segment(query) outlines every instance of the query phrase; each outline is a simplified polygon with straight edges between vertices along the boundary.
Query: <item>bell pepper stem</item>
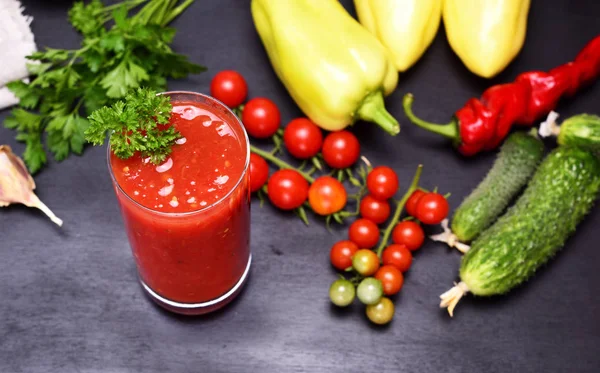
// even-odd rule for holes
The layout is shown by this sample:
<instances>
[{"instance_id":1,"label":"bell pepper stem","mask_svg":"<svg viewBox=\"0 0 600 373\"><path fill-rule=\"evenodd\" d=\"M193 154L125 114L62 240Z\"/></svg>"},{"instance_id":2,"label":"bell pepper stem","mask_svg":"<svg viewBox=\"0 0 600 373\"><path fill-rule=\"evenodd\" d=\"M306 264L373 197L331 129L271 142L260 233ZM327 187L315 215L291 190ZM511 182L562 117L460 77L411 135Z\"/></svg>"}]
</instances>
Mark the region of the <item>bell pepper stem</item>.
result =
<instances>
[{"instance_id":1,"label":"bell pepper stem","mask_svg":"<svg viewBox=\"0 0 600 373\"><path fill-rule=\"evenodd\" d=\"M444 124L438 124L424 121L413 114L412 105L414 99L413 95L409 93L404 96L403 101L403 107L406 115L412 123L424 129L429 131L440 135L452 140L456 141L460 141L460 136L458 128L458 124L455 117L450 123Z\"/></svg>"},{"instance_id":2,"label":"bell pepper stem","mask_svg":"<svg viewBox=\"0 0 600 373\"><path fill-rule=\"evenodd\" d=\"M396 119L386 110L382 93L380 90L371 93L367 95L359 107L356 113L359 119L375 123L378 125L391 135L394 136L400 132L400 126Z\"/></svg>"}]
</instances>

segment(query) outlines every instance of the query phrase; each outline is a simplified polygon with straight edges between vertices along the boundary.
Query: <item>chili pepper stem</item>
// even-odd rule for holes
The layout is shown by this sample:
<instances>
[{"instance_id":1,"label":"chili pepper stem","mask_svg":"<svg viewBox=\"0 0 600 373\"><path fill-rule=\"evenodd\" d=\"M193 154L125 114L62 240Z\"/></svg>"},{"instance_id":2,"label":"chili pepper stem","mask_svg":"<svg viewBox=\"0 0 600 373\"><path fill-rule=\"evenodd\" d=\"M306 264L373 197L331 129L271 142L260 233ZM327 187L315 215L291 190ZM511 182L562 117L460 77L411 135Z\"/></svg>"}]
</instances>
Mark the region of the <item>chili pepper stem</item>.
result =
<instances>
[{"instance_id":1,"label":"chili pepper stem","mask_svg":"<svg viewBox=\"0 0 600 373\"><path fill-rule=\"evenodd\" d=\"M388 242L390 236L395 225L398 223L400 216L407 201L415 190L418 188L418 184L422 173L423 165L419 165L416 171L410 186L399 203L397 205L392 219L385 230L382 238L376 252L378 257L381 258L382 251L386 246Z\"/></svg>"},{"instance_id":2,"label":"chili pepper stem","mask_svg":"<svg viewBox=\"0 0 600 373\"><path fill-rule=\"evenodd\" d=\"M458 128L458 124L455 117L450 123L444 124L438 124L425 121L417 117L414 113L412 109L412 104L414 100L414 96L409 93L404 96L403 101L403 107L406 115L412 123L424 129L429 131L440 135L452 140L456 141L460 140L460 136Z\"/></svg>"},{"instance_id":3,"label":"chili pepper stem","mask_svg":"<svg viewBox=\"0 0 600 373\"><path fill-rule=\"evenodd\" d=\"M396 119L387 111L384 104L383 94L380 89L367 95L362 102L356 113L357 117L363 120L376 123L378 125L391 135L394 136L400 132L400 126Z\"/></svg>"},{"instance_id":4,"label":"chili pepper stem","mask_svg":"<svg viewBox=\"0 0 600 373\"><path fill-rule=\"evenodd\" d=\"M284 161L278 158L269 152L263 150L252 145L250 145L250 150L254 153L261 156L267 160L268 160L281 168L286 169L291 169L296 171L300 173L300 175L304 177L309 183L314 183L314 178L305 172L301 171Z\"/></svg>"}]
</instances>

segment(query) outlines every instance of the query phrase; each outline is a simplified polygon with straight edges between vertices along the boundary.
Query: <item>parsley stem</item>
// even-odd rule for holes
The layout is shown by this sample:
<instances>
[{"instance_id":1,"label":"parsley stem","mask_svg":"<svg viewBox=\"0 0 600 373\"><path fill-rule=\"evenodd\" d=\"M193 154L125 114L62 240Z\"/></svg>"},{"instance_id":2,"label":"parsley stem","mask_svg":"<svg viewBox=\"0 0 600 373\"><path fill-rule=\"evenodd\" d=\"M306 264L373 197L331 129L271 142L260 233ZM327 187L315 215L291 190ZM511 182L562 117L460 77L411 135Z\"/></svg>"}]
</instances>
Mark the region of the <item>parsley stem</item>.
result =
<instances>
[{"instance_id":1,"label":"parsley stem","mask_svg":"<svg viewBox=\"0 0 600 373\"><path fill-rule=\"evenodd\" d=\"M163 25L169 24L170 22L185 10L188 6L192 4L194 0L186 0L186 1L170 12L167 16L165 20L163 20Z\"/></svg>"},{"instance_id":2,"label":"parsley stem","mask_svg":"<svg viewBox=\"0 0 600 373\"><path fill-rule=\"evenodd\" d=\"M377 255L380 259L383 250L387 244L393 229L398 222L401 214L405 205L407 201L415 190L418 189L418 185L421 175L423 166L419 165L416 171L412 181L409 188L401 200L397 205L392 219L386 228L382 239L377 249Z\"/></svg>"},{"instance_id":3,"label":"parsley stem","mask_svg":"<svg viewBox=\"0 0 600 373\"><path fill-rule=\"evenodd\" d=\"M297 171L302 176L310 183L314 183L314 178L305 172L304 172L282 160L272 154L268 152L258 148L250 144L250 150L254 153L261 156L266 159L283 169L291 169Z\"/></svg>"},{"instance_id":4,"label":"parsley stem","mask_svg":"<svg viewBox=\"0 0 600 373\"><path fill-rule=\"evenodd\" d=\"M149 0L128 0L128 1L117 3L109 6L105 6L101 11L102 12L109 12L124 5L126 5L128 9L131 9L138 5L148 1Z\"/></svg>"}]
</instances>

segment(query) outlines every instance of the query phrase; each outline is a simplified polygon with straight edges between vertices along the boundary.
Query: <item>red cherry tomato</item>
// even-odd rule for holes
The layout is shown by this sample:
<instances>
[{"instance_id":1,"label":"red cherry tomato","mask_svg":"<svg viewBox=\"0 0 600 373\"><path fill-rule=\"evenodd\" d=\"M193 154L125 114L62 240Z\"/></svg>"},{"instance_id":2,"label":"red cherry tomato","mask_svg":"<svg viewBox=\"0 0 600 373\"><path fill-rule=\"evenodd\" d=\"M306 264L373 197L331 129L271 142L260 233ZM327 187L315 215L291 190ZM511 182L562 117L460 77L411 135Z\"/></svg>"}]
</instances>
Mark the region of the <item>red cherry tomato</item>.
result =
<instances>
[{"instance_id":1,"label":"red cherry tomato","mask_svg":"<svg viewBox=\"0 0 600 373\"><path fill-rule=\"evenodd\" d=\"M272 174L267 184L268 196L271 202L277 207L283 210L291 210L299 207L307 200L309 186L308 183L297 171L289 169L281 169Z\"/></svg>"},{"instance_id":2,"label":"red cherry tomato","mask_svg":"<svg viewBox=\"0 0 600 373\"><path fill-rule=\"evenodd\" d=\"M407 201L405 205L405 208L407 212L410 216L416 217L417 205L420 199L425 193L424 191L417 189L411 195Z\"/></svg>"},{"instance_id":3,"label":"red cherry tomato","mask_svg":"<svg viewBox=\"0 0 600 373\"><path fill-rule=\"evenodd\" d=\"M382 256L382 263L385 265L391 265L395 267L402 272L406 272L410 267L412 263L412 255L405 245L395 244L391 244L383 251Z\"/></svg>"},{"instance_id":4,"label":"red cherry tomato","mask_svg":"<svg viewBox=\"0 0 600 373\"><path fill-rule=\"evenodd\" d=\"M330 176L320 176L310 186L308 194L309 204L314 212L319 215L330 215L343 209L347 201L347 194L343 184L336 179Z\"/></svg>"},{"instance_id":5,"label":"red cherry tomato","mask_svg":"<svg viewBox=\"0 0 600 373\"><path fill-rule=\"evenodd\" d=\"M392 241L397 244L401 244L406 246L409 250L414 251L420 248L424 242L425 236L422 227L418 224L412 221L404 221L397 224L394 228L392 232Z\"/></svg>"},{"instance_id":6,"label":"red cherry tomato","mask_svg":"<svg viewBox=\"0 0 600 373\"><path fill-rule=\"evenodd\" d=\"M236 107L242 104L246 98L248 89L246 81L240 73L230 70L224 70L216 74L211 81L210 90L211 96L222 102L226 105L232 108Z\"/></svg>"},{"instance_id":7,"label":"red cherry tomato","mask_svg":"<svg viewBox=\"0 0 600 373\"><path fill-rule=\"evenodd\" d=\"M371 170L367 177L367 187L371 195L375 198L384 201L394 196L399 187L399 183L397 175L390 167L384 166L378 166Z\"/></svg>"},{"instance_id":8,"label":"red cherry tomato","mask_svg":"<svg viewBox=\"0 0 600 373\"><path fill-rule=\"evenodd\" d=\"M334 267L340 270L344 270L352 266L352 258L359 249L357 245L353 242L348 240L343 240L334 244L331 249L330 254L330 261Z\"/></svg>"},{"instance_id":9,"label":"red cherry tomato","mask_svg":"<svg viewBox=\"0 0 600 373\"><path fill-rule=\"evenodd\" d=\"M372 221L377 224L381 224L387 220L390 214L390 204L386 201L381 201L376 199L370 195L366 195L361 201L359 210L362 217Z\"/></svg>"},{"instance_id":10,"label":"red cherry tomato","mask_svg":"<svg viewBox=\"0 0 600 373\"><path fill-rule=\"evenodd\" d=\"M316 155L321 149L323 141L323 136L320 128L307 118L296 118L289 122L284 131L283 140L288 152L293 156L299 159L307 159Z\"/></svg>"},{"instance_id":11,"label":"red cherry tomato","mask_svg":"<svg viewBox=\"0 0 600 373\"><path fill-rule=\"evenodd\" d=\"M325 138L323 143L322 154L325 161L331 168L342 169L352 166L358 159L360 155L360 145L358 140L355 135L348 131L344 130L343 131L333 132L329 133Z\"/></svg>"},{"instance_id":12,"label":"red cherry tomato","mask_svg":"<svg viewBox=\"0 0 600 373\"><path fill-rule=\"evenodd\" d=\"M250 186L251 192L255 192L262 188L263 185L267 182L269 174L269 170L268 165L264 158L254 153L250 153L250 163L249 167L250 175Z\"/></svg>"},{"instance_id":13,"label":"red cherry tomato","mask_svg":"<svg viewBox=\"0 0 600 373\"><path fill-rule=\"evenodd\" d=\"M377 272L379 268L379 259L376 254L372 251L367 249L359 249L354 255L352 259L352 265L355 270L360 274L364 276L370 276Z\"/></svg>"},{"instance_id":14,"label":"red cherry tomato","mask_svg":"<svg viewBox=\"0 0 600 373\"><path fill-rule=\"evenodd\" d=\"M438 224L447 217L449 210L449 205L446 199L440 193L427 193L420 198L417 205L416 218L425 224L432 225Z\"/></svg>"},{"instance_id":15,"label":"red cherry tomato","mask_svg":"<svg viewBox=\"0 0 600 373\"><path fill-rule=\"evenodd\" d=\"M242 112L242 121L247 132L252 136L256 138L268 138L274 135L278 130L280 123L280 113L278 107L271 100L264 98L255 98L250 100L246 103Z\"/></svg>"},{"instance_id":16,"label":"red cherry tomato","mask_svg":"<svg viewBox=\"0 0 600 373\"><path fill-rule=\"evenodd\" d=\"M370 220L366 219L357 219L350 225L349 230L349 236L350 240L357 244L360 248L365 249L369 249L375 246L379 240L380 231L377 225Z\"/></svg>"},{"instance_id":17,"label":"red cherry tomato","mask_svg":"<svg viewBox=\"0 0 600 373\"><path fill-rule=\"evenodd\" d=\"M383 287L383 291L385 295L393 295L399 292L403 285L404 279L402 274L396 267L389 265L384 265L375 273L375 278L381 281Z\"/></svg>"}]
</instances>

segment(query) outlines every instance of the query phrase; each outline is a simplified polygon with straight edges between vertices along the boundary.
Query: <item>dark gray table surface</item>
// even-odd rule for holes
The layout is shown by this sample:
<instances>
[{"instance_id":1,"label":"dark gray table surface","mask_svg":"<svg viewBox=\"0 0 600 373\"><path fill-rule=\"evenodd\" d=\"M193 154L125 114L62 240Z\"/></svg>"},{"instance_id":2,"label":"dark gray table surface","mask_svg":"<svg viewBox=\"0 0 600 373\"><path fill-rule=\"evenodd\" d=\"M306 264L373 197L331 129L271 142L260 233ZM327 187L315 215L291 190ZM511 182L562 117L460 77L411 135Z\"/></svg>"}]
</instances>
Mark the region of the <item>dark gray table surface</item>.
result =
<instances>
[{"instance_id":1,"label":"dark gray table surface","mask_svg":"<svg viewBox=\"0 0 600 373\"><path fill-rule=\"evenodd\" d=\"M453 320L438 307L439 295L456 281L460 255L430 241L418 252L396 303L396 318L387 328L370 325L360 304L340 312L329 304L327 290L335 275L328 262L329 247L346 234L344 227L329 233L317 219L307 228L295 216L253 203L251 243L254 259L250 280L241 296L221 312L198 318L178 317L161 310L145 297L137 282L136 272L106 167L104 148L88 148L82 157L72 157L59 164L52 162L36 178L38 195L66 224L59 230L41 212L16 205L0 210L0 373L35 372L384 372L600 372L600 298L597 294L600 277L600 209L595 208L560 254L525 285L508 295L489 299L466 298L461 303ZM465 160L444 141L409 124L401 109L401 95L412 91L417 97L415 110L424 117L443 122L470 97L477 96L490 84L510 81L520 72L536 69L546 70L571 60L584 45L600 31L600 2L593 0L533 1L525 46L514 62L491 82L470 74L450 49L442 27L430 49L410 71L401 75L397 90L387 101L387 106L403 125L400 136L393 138L373 126L361 123L355 126L364 154L377 164L392 164L405 188L419 162L424 164L423 185L452 192L451 205L455 208L484 175L494 159L494 152ZM197 1L173 24L178 30L174 49L209 67L209 71L186 80L171 82L169 88L207 92L211 77L220 69L237 69L248 79L251 96L268 96L280 106L284 123L301 114L273 73L252 23L248 1L232 0ZM77 48L79 38L65 20L69 1L24 1L28 13L36 17L32 27L39 46ZM582 112L600 112L600 83L561 103L558 110L563 117ZM0 128L0 143L8 143L19 153L23 150L11 131ZM354 13L350 1L343 2Z\"/></svg>"}]
</instances>

